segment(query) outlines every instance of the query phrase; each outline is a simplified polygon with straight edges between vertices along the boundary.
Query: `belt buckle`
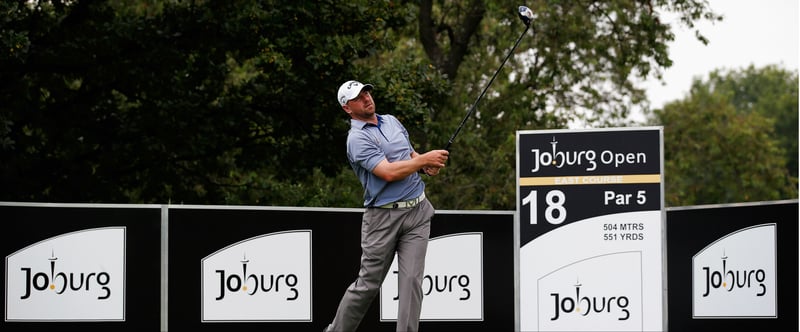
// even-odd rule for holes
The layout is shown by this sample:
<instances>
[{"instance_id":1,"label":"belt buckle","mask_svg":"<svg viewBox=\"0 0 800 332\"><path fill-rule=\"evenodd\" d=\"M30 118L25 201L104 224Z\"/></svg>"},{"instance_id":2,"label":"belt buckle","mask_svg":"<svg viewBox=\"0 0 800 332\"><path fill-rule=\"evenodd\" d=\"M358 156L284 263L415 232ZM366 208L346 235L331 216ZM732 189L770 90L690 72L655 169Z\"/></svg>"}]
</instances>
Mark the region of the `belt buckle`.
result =
<instances>
[{"instance_id":1,"label":"belt buckle","mask_svg":"<svg viewBox=\"0 0 800 332\"><path fill-rule=\"evenodd\" d=\"M411 200L404 202L405 203L405 207L413 207L417 205L420 201L419 197L418 197Z\"/></svg>"}]
</instances>

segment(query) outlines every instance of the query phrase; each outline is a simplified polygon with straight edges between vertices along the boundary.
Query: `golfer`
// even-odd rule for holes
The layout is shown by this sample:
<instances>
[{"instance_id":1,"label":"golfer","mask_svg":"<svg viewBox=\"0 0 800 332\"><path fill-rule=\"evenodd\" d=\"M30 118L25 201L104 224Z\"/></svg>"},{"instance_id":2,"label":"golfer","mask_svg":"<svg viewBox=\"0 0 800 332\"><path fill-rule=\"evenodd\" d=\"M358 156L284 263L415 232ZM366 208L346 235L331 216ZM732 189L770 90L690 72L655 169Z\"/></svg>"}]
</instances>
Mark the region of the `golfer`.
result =
<instances>
[{"instance_id":1,"label":"golfer","mask_svg":"<svg viewBox=\"0 0 800 332\"><path fill-rule=\"evenodd\" d=\"M362 254L357 278L345 291L334 318L324 331L355 331L378 292L396 253L398 257L398 284L399 304L396 331L418 331L422 300L421 283L434 208L425 196L425 184L419 174L437 175L448 159L448 150L435 150L422 154L417 153L411 145L407 131L395 116L377 114L372 94L373 86L355 81L347 81L338 89L338 100L343 110L351 117L346 146L349 163L364 188L364 203L365 211L362 218L361 237Z\"/></svg>"}]
</instances>

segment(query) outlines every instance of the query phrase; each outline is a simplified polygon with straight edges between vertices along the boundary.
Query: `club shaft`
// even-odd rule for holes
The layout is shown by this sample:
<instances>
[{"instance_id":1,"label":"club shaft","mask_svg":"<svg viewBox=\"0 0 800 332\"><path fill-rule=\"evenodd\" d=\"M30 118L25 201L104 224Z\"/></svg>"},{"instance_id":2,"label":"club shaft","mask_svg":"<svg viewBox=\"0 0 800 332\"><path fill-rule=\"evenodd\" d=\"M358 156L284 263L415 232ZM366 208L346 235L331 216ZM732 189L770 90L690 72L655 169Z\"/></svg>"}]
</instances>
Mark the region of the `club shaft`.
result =
<instances>
[{"instance_id":1,"label":"club shaft","mask_svg":"<svg viewBox=\"0 0 800 332\"><path fill-rule=\"evenodd\" d=\"M463 127L468 119L474 111L478 103L482 98L487 91L489 87L495 79L499 72L510 57L513 53L530 27L528 24L525 29L516 41L516 42L512 48L506 56L479 96L471 106L468 112L450 138L444 150L449 151L450 147L454 141L456 137Z\"/></svg>"}]
</instances>

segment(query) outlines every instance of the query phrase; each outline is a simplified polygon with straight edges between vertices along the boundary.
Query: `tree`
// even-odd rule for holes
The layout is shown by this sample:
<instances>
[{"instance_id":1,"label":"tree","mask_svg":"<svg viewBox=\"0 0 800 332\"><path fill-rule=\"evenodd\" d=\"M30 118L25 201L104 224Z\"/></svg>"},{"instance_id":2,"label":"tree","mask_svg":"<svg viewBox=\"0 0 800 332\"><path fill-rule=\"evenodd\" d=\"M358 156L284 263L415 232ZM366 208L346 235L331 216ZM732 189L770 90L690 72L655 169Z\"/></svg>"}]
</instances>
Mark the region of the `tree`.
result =
<instances>
[{"instance_id":1,"label":"tree","mask_svg":"<svg viewBox=\"0 0 800 332\"><path fill-rule=\"evenodd\" d=\"M796 71L789 71L774 65L770 65L759 68L752 65L736 70L715 70L710 73L707 81L695 80L692 85L692 89L709 93L715 92L727 96L737 112L742 114L757 113L766 118L774 120L774 134L784 152L784 156L787 161L787 169L791 175L798 178L798 75Z\"/></svg>"},{"instance_id":2,"label":"tree","mask_svg":"<svg viewBox=\"0 0 800 332\"><path fill-rule=\"evenodd\" d=\"M347 131L347 118L333 98L340 82L353 78L374 83L380 112L396 114L409 128L418 149L441 148L523 28L515 17L517 4L506 1L384 1L311 2L280 0L191 1L122 0L110 1L62 0L40 1L16 0L0 3L0 51L0 106L0 183L2 200L76 202L161 203L358 206L361 202L358 186L347 168L342 145ZM659 20L659 11L676 11L686 25L700 19L718 20L703 1L536 1L528 5L539 15L527 36L453 146L453 159L442 175L431 179L430 191L442 209L514 209L514 136L515 130L562 127L574 120L600 125L619 124L632 104L644 102L643 94L632 82L633 78L659 74L659 69L670 66L666 43L673 38L669 25Z\"/></svg>"},{"instance_id":3,"label":"tree","mask_svg":"<svg viewBox=\"0 0 800 332\"><path fill-rule=\"evenodd\" d=\"M361 75L368 68L359 68L352 63L392 47L390 30L408 23L410 9L387 2L355 2L318 4L292 1L210 1L206 2L118 1L29 1L3 2L3 12L11 14L2 21L0 43L10 54L0 57L0 135L1 149L0 182L3 200L42 201L160 203L170 202L201 203L302 204L313 198L297 199L296 189L318 172L329 175L339 174L345 157L340 150L348 126L334 96L340 80ZM404 97L386 101L413 110L429 95L438 93L435 80L420 80L413 88L418 94L404 94L410 83L396 81L395 88ZM419 76L436 77L417 70L416 61L391 69L411 80Z\"/></svg>"},{"instance_id":4,"label":"tree","mask_svg":"<svg viewBox=\"0 0 800 332\"><path fill-rule=\"evenodd\" d=\"M665 200L668 206L677 206L773 200L797 197L797 178L792 176L785 167L785 154L775 134L774 121L756 112L738 112L730 95L723 91L706 89L706 85L695 81L688 97L684 100L668 103L663 110L655 110L655 124L664 125Z\"/></svg>"},{"instance_id":5,"label":"tree","mask_svg":"<svg viewBox=\"0 0 800 332\"><path fill-rule=\"evenodd\" d=\"M566 128L571 122L597 127L630 125L626 120L631 108L648 104L644 92L635 82L650 76L660 77L661 71L671 65L667 45L674 37L670 24L661 20L662 13L675 12L681 23L692 27L697 20L721 20L703 1L532 1L527 4L537 16L513 57L508 62L478 106L476 112L456 139L448 166L438 177L429 179L432 199L451 209L515 209L515 134L516 130ZM426 137L435 144L426 148L442 147L524 29L524 25L516 17L517 3L506 1L489 1L474 0L470 1L421 1L416 41L435 67L446 76L452 86L450 98L435 103ZM698 40L707 42L698 31Z\"/></svg>"}]
</instances>

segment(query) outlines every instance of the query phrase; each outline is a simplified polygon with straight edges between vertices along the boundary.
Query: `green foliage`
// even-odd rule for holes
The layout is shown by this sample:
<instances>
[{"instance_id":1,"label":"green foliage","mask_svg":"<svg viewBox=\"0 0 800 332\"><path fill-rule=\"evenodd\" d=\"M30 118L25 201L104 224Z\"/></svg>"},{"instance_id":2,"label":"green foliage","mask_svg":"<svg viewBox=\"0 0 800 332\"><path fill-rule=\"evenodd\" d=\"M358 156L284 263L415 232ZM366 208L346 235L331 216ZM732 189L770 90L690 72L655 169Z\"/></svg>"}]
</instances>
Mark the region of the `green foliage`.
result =
<instances>
[{"instance_id":1,"label":"green foliage","mask_svg":"<svg viewBox=\"0 0 800 332\"><path fill-rule=\"evenodd\" d=\"M231 1L83 0L25 1L0 2L0 142L0 200L60 202L231 204L356 207L362 205L362 190L345 159L344 144L349 120L334 98L338 85L351 78L375 84L377 112L394 114L404 122L418 151L442 148L519 36L520 44L454 142L450 162L438 177L427 178L429 194L439 209L515 209L515 131L564 127L575 122L593 126L626 125L627 110L646 102L643 92L633 83L671 66L666 44L673 39L670 26L660 20L660 12L674 12L688 27L698 20L719 20L703 1L638 1L618 0L597 2L536 0L528 4L538 16L527 33L515 14L518 3L507 1L365 1L235 0Z\"/></svg>"},{"instance_id":2,"label":"green foliage","mask_svg":"<svg viewBox=\"0 0 800 332\"><path fill-rule=\"evenodd\" d=\"M448 165L439 176L428 180L430 196L440 209L515 209L515 131L520 130L565 128L572 123L594 127L630 125L628 114L631 109L646 104L644 92L634 83L652 75L659 77L662 69L672 65L666 44L674 38L668 23L660 21L660 12L674 12L687 23L702 19L711 21L720 19L701 1L556 1L542 0L525 3L537 15L512 56L504 66L453 143ZM430 102L434 107L433 120L426 129L428 138L439 143L430 148L442 148L525 29L525 25L516 17L517 1L421 1L418 38L412 40L447 78L452 86L451 93L447 99ZM471 29L476 17L481 18L476 27Z\"/></svg>"},{"instance_id":3,"label":"green foliage","mask_svg":"<svg viewBox=\"0 0 800 332\"><path fill-rule=\"evenodd\" d=\"M676 206L742 202L797 198L797 178L791 175L785 167L786 163L785 153L775 135L774 120L755 112L739 112L730 98L724 91L710 91L697 81L687 99L667 104L664 109L656 112L658 123L664 126L665 189L667 206Z\"/></svg>"},{"instance_id":4,"label":"green foliage","mask_svg":"<svg viewBox=\"0 0 800 332\"><path fill-rule=\"evenodd\" d=\"M3 3L1 10L11 14L2 20L0 47L13 52L0 56L0 68L3 78L0 88L0 184L4 189L1 200L38 201L161 203L167 202L277 205L326 202L323 198L314 199L321 174L338 175L345 160L342 148L348 126L334 97L340 81L359 76L354 62L393 46L387 32L408 22L409 8L389 1L333 2L315 3L288 1L200 1L196 2L122 1L63 1ZM410 95L403 103L411 106L424 104L420 96ZM267 189L281 194L264 195Z\"/></svg>"},{"instance_id":5,"label":"green foliage","mask_svg":"<svg viewBox=\"0 0 800 332\"><path fill-rule=\"evenodd\" d=\"M707 93L713 92L726 95L738 113L746 114L751 113L757 113L768 119L772 119L774 123L774 138L778 140L785 153L784 156L787 161L787 169L794 177L798 177L798 77L797 72L788 71L774 65L758 68L751 66L738 70L716 70L710 73L707 82L695 80L692 86L692 90L701 90Z\"/></svg>"}]
</instances>

